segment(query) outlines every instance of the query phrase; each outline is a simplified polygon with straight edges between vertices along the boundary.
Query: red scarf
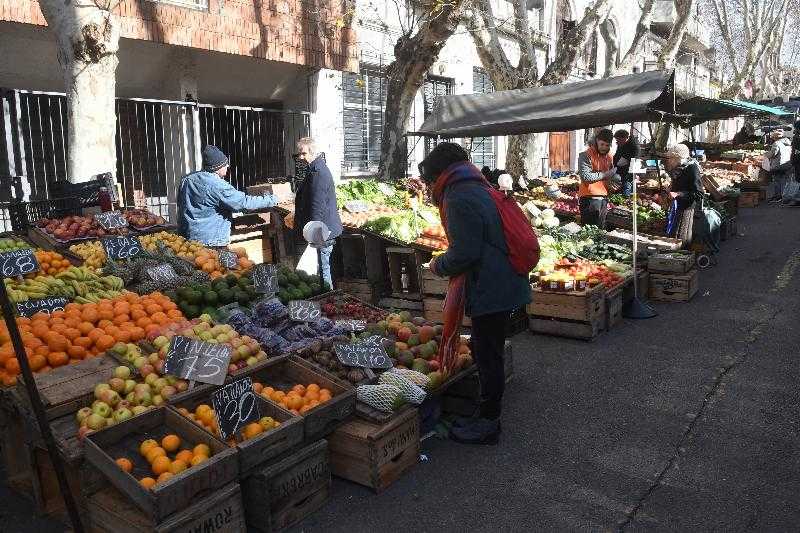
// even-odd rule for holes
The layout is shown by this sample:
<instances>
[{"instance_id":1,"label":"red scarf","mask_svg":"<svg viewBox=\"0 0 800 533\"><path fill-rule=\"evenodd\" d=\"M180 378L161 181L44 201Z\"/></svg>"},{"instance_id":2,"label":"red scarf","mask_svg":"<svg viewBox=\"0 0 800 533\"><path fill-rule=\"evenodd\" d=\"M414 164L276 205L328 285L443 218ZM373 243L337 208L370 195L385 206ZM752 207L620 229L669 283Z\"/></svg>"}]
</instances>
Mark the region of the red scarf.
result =
<instances>
[{"instance_id":1,"label":"red scarf","mask_svg":"<svg viewBox=\"0 0 800 533\"><path fill-rule=\"evenodd\" d=\"M450 278L447 292L443 305L443 325L442 340L439 346L437 358L440 364L442 373L445 378L455 371L458 361L458 352L460 344L460 328L464 318L466 298L465 290L466 274L464 273ZM491 187L477 167L468 162L459 162L448 167L435 182L432 192L434 202L438 207L441 220L449 241L453 242L448 231L445 192L448 187L460 182L477 181L487 187Z\"/></svg>"}]
</instances>

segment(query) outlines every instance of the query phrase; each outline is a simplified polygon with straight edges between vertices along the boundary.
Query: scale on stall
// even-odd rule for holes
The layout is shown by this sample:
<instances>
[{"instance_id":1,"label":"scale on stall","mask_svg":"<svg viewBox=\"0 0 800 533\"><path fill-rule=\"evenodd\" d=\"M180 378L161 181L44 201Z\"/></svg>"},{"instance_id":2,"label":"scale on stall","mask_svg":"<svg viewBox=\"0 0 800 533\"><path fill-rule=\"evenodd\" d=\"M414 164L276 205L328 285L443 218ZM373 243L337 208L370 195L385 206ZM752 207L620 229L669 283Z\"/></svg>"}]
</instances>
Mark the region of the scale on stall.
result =
<instances>
[{"instance_id":1,"label":"scale on stall","mask_svg":"<svg viewBox=\"0 0 800 533\"><path fill-rule=\"evenodd\" d=\"M630 160L629 172L634 175L632 202L633 206L632 215L632 231L633 235L632 254L632 259L634 295L632 300L623 307L622 314L624 318L641 319L653 318L658 315L650 304L639 297L638 290L637 264L638 244L638 198L637 187L638 175L642 175L647 172L647 168L642 166L642 160L634 158Z\"/></svg>"}]
</instances>

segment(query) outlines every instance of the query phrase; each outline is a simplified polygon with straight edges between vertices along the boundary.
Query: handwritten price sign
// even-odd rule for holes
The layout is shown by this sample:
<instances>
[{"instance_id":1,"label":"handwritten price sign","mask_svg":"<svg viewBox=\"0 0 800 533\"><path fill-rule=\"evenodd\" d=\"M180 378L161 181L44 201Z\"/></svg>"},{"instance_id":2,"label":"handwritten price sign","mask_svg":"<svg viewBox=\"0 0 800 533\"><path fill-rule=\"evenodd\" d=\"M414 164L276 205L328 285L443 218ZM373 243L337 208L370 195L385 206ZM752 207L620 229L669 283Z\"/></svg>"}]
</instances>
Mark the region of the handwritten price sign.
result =
<instances>
[{"instance_id":1,"label":"handwritten price sign","mask_svg":"<svg viewBox=\"0 0 800 533\"><path fill-rule=\"evenodd\" d=\"M382 345L375 342L368 340L359 343L347 344L339 344L334 347L336 355L340 362L346 366L350 366L377 369L387 369L393 366L392 362Z\"/></svg>"},{"instance_id":2,"label":"handwritten price sign","mask_svg":"<svg viewBox=\"0 0 800 533\"><path fill-rule=\"evenodd\" d=\"M254 267L251 275L256 291L263 294L275 294L279 289L277 277L277 266L270 264L259 264Z\"/></svg>"},{"instance_id":3,"label":"handwritten price sign","mask_svg":"<svg viewBox=\"0 0 800 533\"><path fill-rule=\"evenodd\" d=\"M212 394L212 405L216 415L222 440L226 440L238 432L249 423L258 421L261 417L259 403L253 390L252 379L248 377L237 380L225 385Z\"/></svg>"},{"instance_id":4,"label":"handwritten price sign","mask_svg":"<svg viewBox=\"0 0 800 533\"><path fill-rule=\"evenodd\" d=\"M198 381L218 385L223 385L232 354L230 346L222 344L213 344L182 336L174 336L165 360L164 373L192 381Z\"/></svg>"},{"instance_id":5,"label":"handwritten price sign","mask_svg":"<svg viewBox=\"0 0 800 533\"><path fill-rule=\"evenodd\" d=\"M291 320L302 322L314 321L321 317L321 307L319 303L305 300L294 300L289 302L289 316Z\"/></svg>"},{"instance_id":6,"label":"handwritten price sign","mask_svg":"<svg viewBox=\"0 0 800 533\"><path fill-rule=\"evenodd\" d=\"M0 253L0 271L4 277L8 277L23 276L30 273L38 271L40 268L32 249L23 249L9 252Z\"/></svg>"},{"instance_id":7,"label":"handwritten price sign","mask_svg":"<svg viewBox=\"0 0 800 533\"><path fill-rule=\"evenodd\" d=\"M67 298L57 297L48 298L36 299L19 302L16 305L19 316L30 317L39 312L43 312L49 314L58 310L63 311L68 302Z\"/></svg>"},{"instance_id":8,"label":"handwritten price sign","mask_svg":"<svg viewBox=\"0 0 800 533\"><path fill-rule=\"evenodd\" d=\"M111 237L102 239L103 246L109 258L114 259L129 259L137 256L143 253L143 248L138 238L134 237Z\"/></svg>"},{"instance_id":9,"label":"handwritten price sign","mask_svg":"<svg viewBox=\"0 0 800 533\"><path fill-rule=\"evenodd\" d=\"M98 213L94 215L95 220L106 230L128 227L128 222L120 211L110 211L108 212Z\"/></svg>"}]
</instances>

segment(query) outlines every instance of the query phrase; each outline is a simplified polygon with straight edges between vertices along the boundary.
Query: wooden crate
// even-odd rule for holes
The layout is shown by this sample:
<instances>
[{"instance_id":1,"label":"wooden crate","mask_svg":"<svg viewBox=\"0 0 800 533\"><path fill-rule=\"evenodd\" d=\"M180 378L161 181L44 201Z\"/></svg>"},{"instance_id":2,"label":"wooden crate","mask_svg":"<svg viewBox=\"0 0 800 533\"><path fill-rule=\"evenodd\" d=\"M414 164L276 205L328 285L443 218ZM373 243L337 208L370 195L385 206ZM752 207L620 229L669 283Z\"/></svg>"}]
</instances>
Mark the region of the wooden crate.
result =
<instances>
[{"instance_id":1,"label":"wooden crate","mask_svg":"<svg viewBox=\"0 0 800 533\"><path fill-rule=\"evenodd\" d=\"M116 361L105 355L85 360L77 364L60 367L48 372L34 375L34 379L44 406L48 420L75 412L82 407L91 404L95 387L98 383L106 382L118 365ZM27 401L27 391L20 375L17 387L20 392L20 397Z\"/></svg>"},{"instance_id":2,"label":"wooden crate","mask_svg":"<svg viewBox=\"0 0 800 533\"><path fill-rule=\"evenodd\" d=\"M157 523L146 516L122 494L110 485L88 497L87 505L91 531L97 533L151 533L206 532L246 533L246 527L240 486L236 483L232 483L204 498L197 500L188 507Z\"/></svg>"},{"instance_id":3,"label":"wooden crate","mask_svg":"<svg viewBox=\"0 0 800 533\"><path fill-rule=\"evenodd\" d=\"M148 411L127 421L88 435L84 441L86 460L97 468L118 490L131 499L151 522L160 523L173 514L185 509L210 492L215 491L235 481L239 473L237 451L212 436L188 419L167 407L160 407ZM213 455L207 461L195 466L148 490L140 485L138 479L151 475L149 466L139 454L138 447L146 439L152 438L159 441L169 433L177 434L186 446L203 443L210 447ZM132 474L125 473L114 462L117 457L126 457L135 463Z\"/></svg>"},{"instance_id":4,"label":"wooden crate","mask_svg":"<svg viewBox=\"0 0 800 533\"><path fill-rule=\"evenodd\" d=\"M286 528L304 519L324 505L330 495L331 477L327 442L323 439L297 451L285 455L269 466L257 470L242 482L242 493L248 530L269 533Z\"/></svg>"},{"instance_id":5,"label":"wooden crate","mask_svg":"<svg viewBox=\"0 0 800 533\"><path fill-rule=\"evenodd\" d=\"M749 208L758 207L760 200L760 192L752 191L742 191L739 196L738 203L738 207L743 208Z\"/></svg>"},{"instance_id":6,"label":"wooden crate","mask_svg":"<svg viewBox=\"0 0 800 533\"><path fill-rule=\"evenodd\" d=\"M622 318L623 296L622 294L623 288L621 284L616 287L606 292L605 299L606 311L605 315L606 317L605 330L608 331L622 323Z\"/></svg>"},{"instance_id":7,"label":"wooden crate","mask_svg":"<svg viewBox=\"0 0 800 533\"><path fill-rule=\"evenodd\" d=\"M9 394L4 394L2 405L0 409L0 460L2 460L3 470L8 486L18 493L29 498L33 499L33 469L30 452L28 436L25 425L25 418L18 408L17 404L13 402Z\"/></svg>"},{"instance_id":8,"label":"wooden crate","mask_svg":"<svg viewBox=\"0 0 800 533\"><path fill-rule=\"evenodd\" d=\"M423 300L423 317L429 322L436 324L444 324L443 307L444 302L443 298L426 296ZM465 315L462 324L465 327L471 327L471 319Z\"/></svg>"},{"instance_id":9,"label":"wooden crate","mask_svg":"<svg viewBox=\"0 0 800 533\"><path fill-rule=\"evenodd\" d=\"M352 481L371 488L378 493L386 488L399 478L419 461L420 447L420 427L417 409L408 409L384 423L376 424L358 419L351 419L339 427L327 438L330 456L330 467L333 475Z\"/></svg>"},{"instance_id":10,"label":"wooden crate","mask_svg":"<svg viewBox=\"0 0 800 533\"><path fill-rule=\"evenodd\" d=\"M32 487L33 499L38 512L43 515L53 516L62 519L68 519L68 515L51 457L47 449L37 446L31 446L28 450L33 471L32 479ZM83 508L82 502L86 494L93 491L104 482L102 476L98 470L83 462L71 463L61 457L70 490L74 499L80 508Z\"/></svg>"},{"instance_id":11,"label":"wooden crate","mask_svg":"<svg viewBox=\"0 0 800 533\"><path fill-rule=\"evenodd\" d=\"M601 284L583 291L555 292L544 291L536 286L532 287L533 297L532 303L528 305L528 315L582 321L590 321L604 314L604 296L607 288Z\"/></svg>"},{"instance_id":12,"label":"wooden crate","mask_svg":"<svg viewBox=\"0 0 800 533\"><path fill-rule=\"evenodd\" d=\"M694 269L689 272L684 274L657 274L651 273L650 277L649 298L658 301L689 301L695 295L698 290L698 271Z\"/></svg>"},{"instance_id":13,"label":"wooden crate","mask_svg":"<svg viewBox=\"0 0 800 533\"><path fill-rule=\"evenodd\" d=\"M529 316L529 326L531 331L535 333L540 334L592 341L604 331L604 325L605 319L604 315L595 320L588 322L565 320L548 317Z\"/></svg>"},{"instance_id":14,"label":"wooden crate","mask_svg":"<svg viewBox=\"0 0 800 533\"><path fill-rule=\"evenodd\" d=\"M373 286L377 287L379 293L383 292L387 277L388 271L387 255L385 251L385 242L372 235L353 233L343 233L339 239L339 245L342 257L343 267L343 278L353 280L366 280Z\"/></svg>"},{"instance_id":15,"label":"wooden crate","mask_svg":"<svg viewBox=\"0 0 800 533\"><path fill-rule=\"evenodd\" d=\"M269 228L264 226L262 220L260 226L252 227L237 227L231 233L230 249L239 248L243 249L246 253L247 257L256 264L266 263L271 264L274 260L273 245L271 232Z\"/></svg>"},{"instance_id":16,"label":"wooden crate","mask_svg":"<svg viewBox=\"0 0 800 533\"><path fill-rule=\"evenodd\" d=\"M340 279L336 279L334 282L336 289L345 293L353 296L363 301L372 305L376 304L378 300L383 292L383 287L374 284L368 280Z\"/></svg>"},{"instance_id":17,"label":"wooden crate","mask_svg":"<svg viewBox=\"0 0 800 533\"><path fill-rule=\"evenodd\" d=\"M694 252L675 252L671 253L664 253L654 254L649 257L647 267L651 273L673 273L682 274L692 270L695 266L696 258Z\"/></svg>"},{"instance_id":18,"label":"wooden crate","mask_svg":"<svg viewBox=\"0 0 800 533\"><path fill-rule=\"evenodd\" d=\"M420 266L429 261L431 254L414 248L406 247L385 247L388 264L389 280L391 291L391 296L395 298L409 300L422 300L420 272ZM409 284L408 292L403 292L401 280L402 267L405 263Z\"/></svg>"},{"instance_id":19,"label":"wooden crate","mask_svg":"<svg viewBox=\"0 0 800 533\"><path fill-rule=\"evenodd\" d=\"M413 312L419 312L423 311L423 302L419 300L408 299L391 297L392 298L381 298L378 303L379 306L386 309L407 310Z\"/></svg>"},{"instance_id":20,"label":"wooden crate","mask_svg":"<svg viewBox=\"0 0 800 533\"><path fill-rule=\"evenodd\" d=\"M305 442L312 442L330 433L338 425L355 411L355 390L316 366L311 364L296 355L276 362L277 363L249 372L244 373L255 381L281 390L288 391L296 384L306 385L313 382L319 384L321 388L328 388L333 395L331 400L319 405L303 414L301 418L304 430Z\"/></svg>"},{"instance_id":21,"label":"wooden crate","mask_svg":"<svg viewBox=\"0 0 800 533\"><path fill-rule=\"evenodd\" d=\"M428 267L427 265L420 265L420 276L422 287L422 293L426 295L443 296L447 293L449 282L449 278L444 278L434 275Z\"/></svg>"},{"instance_id":22,"label":"wooden crate","mask_svg":"<svg viewBox=\"0 0 800 533\"><path fill-rule=\"evenodd\" d=\"M302 418L293 415L280 406L257 395L256 397L262 417L270 417L281 423L277 428L267 431L251 439L245 440L236 444L237 455L239 462L240 477L244 477L252 470L264 464L268 461L301 444L304 439ZM192 412L200 404L212 405L210 394L203 394L188 398L171 406L176 409L185 408Z\"/></svg>"}]
</instances>

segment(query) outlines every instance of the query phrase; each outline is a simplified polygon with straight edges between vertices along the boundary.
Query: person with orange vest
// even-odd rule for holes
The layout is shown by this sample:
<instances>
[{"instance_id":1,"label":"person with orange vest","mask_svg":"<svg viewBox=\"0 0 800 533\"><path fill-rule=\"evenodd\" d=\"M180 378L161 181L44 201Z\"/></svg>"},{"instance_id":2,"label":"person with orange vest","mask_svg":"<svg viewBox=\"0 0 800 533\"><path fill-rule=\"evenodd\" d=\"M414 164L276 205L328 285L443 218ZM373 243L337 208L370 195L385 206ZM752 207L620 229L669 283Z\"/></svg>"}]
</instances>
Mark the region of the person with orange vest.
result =
<instances>
[{"instance_id":1,"label":"person with orange vest","mask_svg":"<svg viewBox=\"0 0 800 533\"><path fill-rule=\"evenodd\" d=\"M578 174L580 178L579 193L579 206L582 225L594 225L605 230L609 188L612 182L621 182L621 178L617 174L617 168L614 166L610 150L613 139L613 132L609 129L601 129L589 143L588 149L580 154L578 158Z\"/></svg>"}]
</instances>

